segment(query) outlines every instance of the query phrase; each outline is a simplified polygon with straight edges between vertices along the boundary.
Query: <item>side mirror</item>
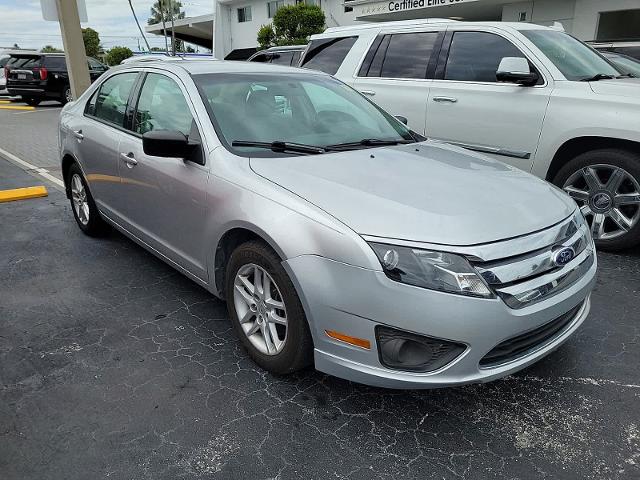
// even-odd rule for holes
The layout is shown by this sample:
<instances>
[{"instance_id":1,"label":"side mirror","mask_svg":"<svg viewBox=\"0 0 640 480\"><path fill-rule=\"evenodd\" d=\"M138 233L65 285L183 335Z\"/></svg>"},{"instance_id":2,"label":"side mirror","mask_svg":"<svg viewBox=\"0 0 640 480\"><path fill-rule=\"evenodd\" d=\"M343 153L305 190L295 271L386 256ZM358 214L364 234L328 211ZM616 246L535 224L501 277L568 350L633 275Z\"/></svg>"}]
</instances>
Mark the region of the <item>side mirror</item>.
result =
<instances>
[{"instance_id":1,"label":"side mirror","mask_svg":"<svg viewBox=\"0 0 640 480\"><path fill-rule=\"evenodd\" d=\"M409 124L408 123L408 121L406 117L399 115L395 115L395 118L405 125Z\"/></svg>"},{"instance_id":2,"label":"side mirror","mask_svg":"<svg viewBox=\"0 0 640 480\"><path fill-rule=\"evenodd\" d=\"M163 130L148 131L142 136L143 146L143 150L146 155L169 158L180 158L193 161L196 163L203 164L201 156L195 154L200 144L196 142L190 142L186 136L182 133L177 131Z\"/></svg>"},{"instance_id":3,"label":"side mirror","mask_svg":"<svg viewBox=\"0 0 640 480\"><path fill-rule=\"evenodd\" d=\"M539 78L538 74L530 70L528 59L521 57L503 57L500 63L496 75L496 79L500 82L506 82L519 84L525 86L530 86L534 85L538 82Z\"/></svg>"}]
</instances>

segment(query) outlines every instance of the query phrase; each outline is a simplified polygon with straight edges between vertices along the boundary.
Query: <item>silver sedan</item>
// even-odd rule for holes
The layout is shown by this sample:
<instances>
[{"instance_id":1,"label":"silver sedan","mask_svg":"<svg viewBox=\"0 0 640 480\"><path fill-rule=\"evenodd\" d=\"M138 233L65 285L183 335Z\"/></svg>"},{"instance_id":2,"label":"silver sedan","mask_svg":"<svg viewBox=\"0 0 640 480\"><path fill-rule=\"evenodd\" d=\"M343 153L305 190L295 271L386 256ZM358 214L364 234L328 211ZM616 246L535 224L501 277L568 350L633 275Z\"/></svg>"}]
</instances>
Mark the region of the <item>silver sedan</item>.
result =
<instances>
[{"instance_id":1,"label":"silver sedan","mask_svg":"<svg viewBox=\"0 0 640 480\"><path fill-rule=\"evenodd\" d=\"M59 151L67 192L78 227L88 235L97 236L113 226L227 303L232 324L251 357L260 366L276 374L286 374L309 366L349 380L387 387L423 388L489 381L532 364L567 340L587 317L597 260L587 225L573 201L560 190L524 172L451 145L428 141L344 84L325 74L284 67L238 62L192 62L182 60L131 64L111 69L82 96L61 111Z\"/></svg>"}]
</instances>

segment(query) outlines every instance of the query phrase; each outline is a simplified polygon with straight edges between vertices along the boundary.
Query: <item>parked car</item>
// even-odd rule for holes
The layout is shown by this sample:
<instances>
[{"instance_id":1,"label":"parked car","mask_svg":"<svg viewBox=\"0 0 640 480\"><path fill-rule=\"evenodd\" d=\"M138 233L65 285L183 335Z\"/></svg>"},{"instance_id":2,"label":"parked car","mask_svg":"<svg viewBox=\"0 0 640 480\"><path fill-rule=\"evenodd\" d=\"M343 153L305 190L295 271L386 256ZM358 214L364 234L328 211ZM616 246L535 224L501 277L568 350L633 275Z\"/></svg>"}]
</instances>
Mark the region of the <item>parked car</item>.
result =
<instances>
[{"instance_id":1,"label":"parked car","mask_svg":"<svg viewBox=\"0 0 640 480\"><path fill-rule=\"evenodd\" d=\"M56 100L64 104L73 100L68 72L64 54L58 53L13 53L5 66L5 74L7 78L7 89L11 95L19 95L27 104L35 106L44 100ZM88 64L91 81L94 81L109 68L94 58L88 57Z\"/></svg>"},{"instance_id":2,"label":"parked car","mask_svg":"<svg viewBox=\"0 0 640 480\"><path fill-rule=\"evenodd\" d=\"M524 23L462 22L435 20L422 20L366 24L328 29L322 34L313 36L301 62L302 66L331 73L369 97L392 114L406 117L411 128L424 135L481 152L548 180L565 189L579 204L590 225L598 246L612 250L640 245L640 79L623 77L623 73L595 51L566 33L550 28Z\"/></svg>"},{"instance_id":3,"label":"parked car","mask_svg":"<svg viewBox=\"0 0 640 480\"><path fill-rule=\"evenodd\" d=\"M291 46L284 46L274 47L256 52L246 61L255 62L270 63L289 66L297 66L301 55L304 51L307 45L295 45Z\"/></svg>"},{"instance_id":4,"label":"parked car","mask_svg":"<svg viewBox=\"0 0 640 480\"><path fill-rule=\"evenodd\" d=\"M8 95L9 92L6 89L6 80L5 71L4 67L11 57L11 53L27 53L31 52L35 53L35 51L26 50L22 50L0 50L0 95Z\"/></svg>"},{"instance_id":5,"label":"parked car","mask_svg":"<svg viewBox=\"0 0 640 480\"><path fill-rule=\"evenodd\" d=\"M495 160L445 143L427 141L339 80L319 72L245 62L182 61L123 65L113 69L76 101L63 108L60 121L60 152L66 189L78 227L88 235L99 235L108 223L225 301L234 329L256 364L276 374L286 374L314 363L317 369L343 378L379 386L421 388L489 381L523 368L551 352L571 336L588 315L597 262L588 226L572 199L548 183Z\"/></svg>"},{"instance_id":6,"label":"parked car","mask_svg":"<svg viewBox=\"0 0 640 480\"><path fill-rule=\"evenodd\" d=\"M640 41L626 41L604 42L592 41L594 42L588 42L591 46L599 51L603 52L607 51L608 52L617 53L629 56L636 59L640 60Z\"/></svg>"},{"instance_id":7,"label":"parked car","mask_svg":"<svg viewBox=\"0 0 640 480\"><path fill-rule=\"evenodd\" d=\"M623 73L628 75L632 75L633 77L640 78L640 61L632 57L625 55L606 51L602 51L601 54L612 63L616 66L615 67Z\"/></svg>"}]
</instances>

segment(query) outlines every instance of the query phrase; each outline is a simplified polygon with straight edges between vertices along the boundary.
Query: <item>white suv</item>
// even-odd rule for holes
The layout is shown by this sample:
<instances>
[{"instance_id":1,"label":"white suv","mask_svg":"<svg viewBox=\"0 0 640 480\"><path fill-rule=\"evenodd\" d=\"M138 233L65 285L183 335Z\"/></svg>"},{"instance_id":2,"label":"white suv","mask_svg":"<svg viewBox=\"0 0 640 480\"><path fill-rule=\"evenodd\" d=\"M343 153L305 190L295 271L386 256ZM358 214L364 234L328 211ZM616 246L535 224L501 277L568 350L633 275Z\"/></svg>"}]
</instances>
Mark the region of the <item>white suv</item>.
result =
<instances>
[{"instance_id":1,"label":"white suv","mask_svg":"<svg viewBox=\"0 0 640 480\"><path fill-rule=\"evenodd\" d=\"M560 30L524 23L462 22L430 19L332 28L312 38L299 65L330 73L358 90L392 114L406 118L411 129L430 137L482 152L546 179L565 189L579 203L600 248L620 249L640 244L640 79L622 75L611 63L590 47Z\"/></svg>"}]
</instances>

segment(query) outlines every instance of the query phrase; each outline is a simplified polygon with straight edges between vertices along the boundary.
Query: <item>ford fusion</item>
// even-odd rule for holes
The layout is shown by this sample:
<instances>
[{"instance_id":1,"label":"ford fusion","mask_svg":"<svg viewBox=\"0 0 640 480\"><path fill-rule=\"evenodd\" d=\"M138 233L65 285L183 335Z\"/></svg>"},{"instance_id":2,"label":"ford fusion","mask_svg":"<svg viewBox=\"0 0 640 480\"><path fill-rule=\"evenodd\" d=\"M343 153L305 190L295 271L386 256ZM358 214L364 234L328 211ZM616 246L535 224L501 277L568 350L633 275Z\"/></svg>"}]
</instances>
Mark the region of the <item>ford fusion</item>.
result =
<instances>
[{"instance_id":1,"label":"ford fusion","mask_svg":"<svg viewBox=\"0 0 640 480\"><path fill-rule=\"evenodd\" d=\"M587 224L573 200L557 188L518 169L450 145L426 140L346 85L322 73L244 62L194 62L179 60L123 66L111 70L61 113L59 144L66 189L78 227L87 235L98 236L111 225L227 303L232 326L254 362L274 374L287 374L313 364L317 370L350 380L390 388L427 388L488 381L519 370L547 355L570 337L587 317L596 269L596 255Z\"/></svg>"}]
</instances>

